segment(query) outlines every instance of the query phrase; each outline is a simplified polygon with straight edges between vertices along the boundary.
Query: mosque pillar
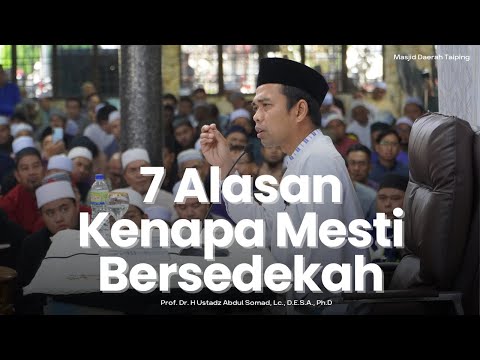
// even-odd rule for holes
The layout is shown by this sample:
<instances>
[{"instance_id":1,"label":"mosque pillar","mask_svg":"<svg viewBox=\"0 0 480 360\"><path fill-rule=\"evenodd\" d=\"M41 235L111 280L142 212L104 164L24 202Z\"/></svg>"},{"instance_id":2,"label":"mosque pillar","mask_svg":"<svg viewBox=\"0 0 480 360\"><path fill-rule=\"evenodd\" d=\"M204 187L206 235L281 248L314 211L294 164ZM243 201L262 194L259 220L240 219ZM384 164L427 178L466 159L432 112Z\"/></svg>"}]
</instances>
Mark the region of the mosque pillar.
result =
<instances>
[{"instance_id":1,"label":"mosque pillar","mask_svg":"<svg viewBox=\"0 0 480 360\"><path fill-rule=\"evenodd\" d=\"M162 50L161 45L122 45L120 49L120 89L121 119L122 133L120 146L122 151L134 147L146 148L150 156L152 166L162 166L162 148L164 140L164 132L162 124L162 81L161 60Z\"/></svg>"}]
</instances>

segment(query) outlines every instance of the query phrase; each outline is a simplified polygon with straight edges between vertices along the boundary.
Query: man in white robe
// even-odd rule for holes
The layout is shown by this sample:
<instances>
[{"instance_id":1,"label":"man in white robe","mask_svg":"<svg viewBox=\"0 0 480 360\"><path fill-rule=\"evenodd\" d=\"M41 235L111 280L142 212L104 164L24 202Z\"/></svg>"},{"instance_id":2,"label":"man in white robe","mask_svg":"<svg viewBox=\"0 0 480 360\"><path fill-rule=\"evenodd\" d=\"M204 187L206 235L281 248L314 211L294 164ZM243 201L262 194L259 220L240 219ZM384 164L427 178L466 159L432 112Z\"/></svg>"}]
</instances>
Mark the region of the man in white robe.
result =
<instances>
[{"instance_id":1,"label":"man in white robe","mask_svg":"<svg viewBox=\"0 0 480 360\"><path fill-rule=\"evenodd\" d=\"M261 60L256 92L253 102L257 135L264 146L280 146L288 158L288 166L284 176L292 175L335 175L342 184L342 204L332 203L331 187L327 185L324 192L324 203L305 203L287 204L280 196L278 202L274 204L239 203L235 204L226 201L227 210L231 218L237 222L242 219L264 219L266 239L277 262L285 264L293 271L294 255L304 255L306 269L310 263L320 263L323 267L331 263L350 263L353 269L355 255L364 255L369 263L368 252L356 248L347 242L342 248L330 249L318 239L318 248L309 248L305 242L302 248L294 248L289 240L287 248L278 248L277 243L277 212L287 212L295 229L298 231L306 213L310 212L317 213L317 226L327 219L338 219L347 227L352 220L364 218L360 205L343 159L334 146L330 138L326 136L318 129L319 107L328 90L328 86L324 78L316 71L304 65L285 59L268 58ZM234 163L228 155L228 146L226 140L213 124L202 127L201 138L202 153L212 166L220 166L222 181L226 176ZM287 298L304 299L309 295L309 289L305 285L305 291L287 294ZM314 278L315 283L321 288L321 269ZM332 296L325 291L321 294L315 294L313 298L319 299Z\"/></svg>"}]
</instances>

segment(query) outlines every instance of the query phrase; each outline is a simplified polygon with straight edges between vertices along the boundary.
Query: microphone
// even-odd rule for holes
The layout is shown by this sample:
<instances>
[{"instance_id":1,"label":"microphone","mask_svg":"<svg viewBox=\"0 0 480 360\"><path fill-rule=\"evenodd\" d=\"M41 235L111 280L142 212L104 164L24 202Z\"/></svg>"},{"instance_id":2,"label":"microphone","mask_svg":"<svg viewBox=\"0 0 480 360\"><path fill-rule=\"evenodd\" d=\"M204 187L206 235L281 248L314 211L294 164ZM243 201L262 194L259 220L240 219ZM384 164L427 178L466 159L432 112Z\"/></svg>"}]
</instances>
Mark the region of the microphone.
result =
<instances>
[{"instance_id":1,"label":"microphone","mask_svg":"<svg viewBox=\"0 0 480 360\"><path fill-rule=\"evenodd\" d=\"M194 248L191 247L182 249L179 255L184 256L204 256L203 243L202 245L202 249ZM228 172L226 177L230 175L235 166L238 162L251 148L251 144L247 144L241 154L234 163ZM219 249L215 248L215 256L228 256L230 250L226 249ZM213 203L211 203L205 216L202 222L202 227L204 222L209 216L213 206ZM202 233L204 230L202 228Z\"/></svg>"},{"instance_id":2,"label":"microphone","mask_svg":"<svg viewBox=\"0 0 480 360\"><path fill-rule=\"evenodd\" d=\"M229 176L234 168L235 168L235 166L242 157L248 152L249 152L252 147L252 145L254 144L250 143L246 145L242 153L241 154L234 163L230 169L225 177L225 178ZM205 216L203 220L203 222L207 219L210 214L211 211L214 204L212 203L211 203Z\"/></svg>"}]
</instances>

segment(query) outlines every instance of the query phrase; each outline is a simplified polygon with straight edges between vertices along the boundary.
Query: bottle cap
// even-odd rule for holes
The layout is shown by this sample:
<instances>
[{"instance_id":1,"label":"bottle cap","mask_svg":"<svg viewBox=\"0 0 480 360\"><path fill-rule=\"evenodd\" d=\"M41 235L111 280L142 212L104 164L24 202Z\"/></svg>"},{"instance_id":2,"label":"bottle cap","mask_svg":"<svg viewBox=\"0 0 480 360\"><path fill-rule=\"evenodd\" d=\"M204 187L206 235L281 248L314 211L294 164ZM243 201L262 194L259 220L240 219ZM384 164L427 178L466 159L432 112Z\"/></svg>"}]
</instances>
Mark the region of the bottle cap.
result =
<instances>
[{"instance_id":1,"label":"bottle cap","mask_svg":"<svg viewBox=\"0 0 480 360\"><path fill-rule=\"evenodd\" d=\"M96 174L95 176L95 180L103 180L105 179L104 174Z\"/></svg>"}]
</instances>

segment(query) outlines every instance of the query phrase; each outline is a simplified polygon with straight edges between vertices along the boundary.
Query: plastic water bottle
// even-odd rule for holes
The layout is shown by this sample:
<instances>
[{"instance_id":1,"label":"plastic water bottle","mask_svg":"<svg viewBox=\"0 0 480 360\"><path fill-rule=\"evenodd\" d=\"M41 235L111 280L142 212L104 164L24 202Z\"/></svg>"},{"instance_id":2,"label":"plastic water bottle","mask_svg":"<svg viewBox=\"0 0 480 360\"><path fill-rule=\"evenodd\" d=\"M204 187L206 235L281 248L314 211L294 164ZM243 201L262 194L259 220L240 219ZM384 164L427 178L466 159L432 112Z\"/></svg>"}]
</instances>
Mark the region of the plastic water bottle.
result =
<instances>
[{"instance_id":1,"label":"plastic water bottle","mask_svg":"<svg viewBox=\"0 0 480 360\"><path fill-rule=\"evenodd\" d=\"M90 192L90 204L92 211L92 222L100 212L105 212L109 213L108 206L109 192L109 188L106 182L103 174L95 174L95 181L92 186ZM107 217L100 227L97 228L99 232L106 241L108 241L111 239L110 232L110 228L109 215Z\"/></svg>"}]
</instances>

